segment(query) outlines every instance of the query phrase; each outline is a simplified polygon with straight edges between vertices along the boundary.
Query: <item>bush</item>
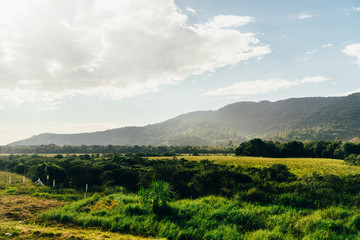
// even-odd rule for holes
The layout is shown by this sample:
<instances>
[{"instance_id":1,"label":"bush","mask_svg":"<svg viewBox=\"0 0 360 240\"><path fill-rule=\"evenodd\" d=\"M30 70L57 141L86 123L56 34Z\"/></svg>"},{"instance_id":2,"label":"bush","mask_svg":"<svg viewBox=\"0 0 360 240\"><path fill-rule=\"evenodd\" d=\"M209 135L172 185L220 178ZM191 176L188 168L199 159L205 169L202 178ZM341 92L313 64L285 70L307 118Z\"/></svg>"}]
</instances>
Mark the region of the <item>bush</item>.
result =
<instances>
[{"instance_id":1,"label":"bush","mask_svg":"<svg viewBox=\"0 0 360 240\"><path fill-rule=\"evenodd\" d=\"M141 196L142 200L143 203L150 206L153 211L153 212L162 211L166 209L167 205L168 202L173 199L174 195L175 194L171 191L168 183L161 181L155 181L150 184L149 189L140 188L139 195Z\"/></svg>"}]
</instances>

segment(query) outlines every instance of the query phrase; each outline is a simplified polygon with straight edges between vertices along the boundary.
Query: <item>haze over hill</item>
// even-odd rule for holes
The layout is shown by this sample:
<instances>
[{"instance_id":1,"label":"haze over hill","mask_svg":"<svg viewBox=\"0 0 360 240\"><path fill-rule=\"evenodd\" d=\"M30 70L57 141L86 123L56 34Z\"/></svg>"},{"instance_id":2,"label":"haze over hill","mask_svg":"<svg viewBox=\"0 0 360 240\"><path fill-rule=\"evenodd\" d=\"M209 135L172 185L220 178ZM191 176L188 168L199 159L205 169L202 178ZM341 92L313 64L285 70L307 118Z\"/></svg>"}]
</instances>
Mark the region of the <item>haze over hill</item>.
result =
<instances>
[{"instance_id":1,"label":"haze over hill","mask_svg":"<svg viewBox=\"0 0 360 240\"><path fill-rule=\"evenodd\" d=\"M285 141L294 140L332 140L337 138L348 140L360 136L360 92L344 97L323 97L295 98L273 102L265 101L257 102L239 102L228 105L215 111L202 111L185 114L163 122L142 127L126 127L98 132L75 134L59 134L45 133L12 143L9 145L40 145L45 144L68 145L174 145L214 145L221 144L226 145L230 141L237 144L245 140L257 137L268 139Z\"/></svg>"}]
</instances>

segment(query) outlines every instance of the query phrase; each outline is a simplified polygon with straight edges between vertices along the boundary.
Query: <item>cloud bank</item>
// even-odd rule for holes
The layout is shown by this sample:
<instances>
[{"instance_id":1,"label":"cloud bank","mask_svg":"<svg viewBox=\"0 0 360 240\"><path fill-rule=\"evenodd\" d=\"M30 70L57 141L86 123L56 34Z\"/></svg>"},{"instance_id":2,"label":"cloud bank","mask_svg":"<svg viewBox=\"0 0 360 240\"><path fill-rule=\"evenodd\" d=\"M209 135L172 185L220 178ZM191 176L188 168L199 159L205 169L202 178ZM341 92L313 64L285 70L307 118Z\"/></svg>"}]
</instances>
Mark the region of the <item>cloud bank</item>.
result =
<instances>
[{"instance_id":1,"label":"cloud bank","mask_svg":"<svg viewBox=\"0 0 360 240\"><path fill-rule=\"evenodd\" d=\"M177 83L189 76L199 74L244 61L260 58L271 52L269 47L260 43L254 33L241 33L237 27L256 21L251 17L219 15L202 24L190 25L185 14L181 12L172 0L137 1L125 0L76 0L49 1L45 0L14 0L0 2L0 101L18 103L43 101L51 105L70 95L86 95L117 99L139 95L144 93L158 91L161 86Z\"/></svg>"}]
</instances>

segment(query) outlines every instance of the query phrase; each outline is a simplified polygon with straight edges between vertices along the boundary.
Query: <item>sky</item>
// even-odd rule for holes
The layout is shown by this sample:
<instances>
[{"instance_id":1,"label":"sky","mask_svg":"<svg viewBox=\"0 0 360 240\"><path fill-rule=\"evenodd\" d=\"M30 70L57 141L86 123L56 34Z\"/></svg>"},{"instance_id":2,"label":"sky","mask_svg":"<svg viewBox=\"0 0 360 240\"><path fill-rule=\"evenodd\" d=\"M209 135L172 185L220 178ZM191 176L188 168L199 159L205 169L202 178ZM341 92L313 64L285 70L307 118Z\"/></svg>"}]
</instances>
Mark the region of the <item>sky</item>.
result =
<instances>
[{"instance_id":1,"label":"sky","mask_svg":"<svg viewBox=\"0 0 360 240\"><path fill-rule=\"evenodd\" d=\"M43 133L74 133L98 131L128 126L143 126L160 122L188 112L203 110L216 110L228 104L241 101L274 101L296 97L343 96L360 91L360 2L353 0L271 0L229 0L225 1L205 0L51 0L0 0L0 146Z\"/></svg>"}]
</instances>

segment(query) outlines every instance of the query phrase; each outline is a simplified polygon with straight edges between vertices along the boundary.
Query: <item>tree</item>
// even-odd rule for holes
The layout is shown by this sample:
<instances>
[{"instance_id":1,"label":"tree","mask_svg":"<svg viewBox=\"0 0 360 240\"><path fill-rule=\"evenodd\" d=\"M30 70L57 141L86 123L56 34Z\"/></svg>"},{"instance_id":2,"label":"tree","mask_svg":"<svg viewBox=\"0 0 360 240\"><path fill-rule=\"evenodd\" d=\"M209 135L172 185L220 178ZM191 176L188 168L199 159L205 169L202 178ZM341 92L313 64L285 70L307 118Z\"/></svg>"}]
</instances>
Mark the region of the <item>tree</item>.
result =
<instances>
[{"instance_id":1,"label":"tree","mask_svg":"<svg viewBox=\"0 0 360 240\"><path fill-rule=\"evenodd\" d=\"M246 142L242 143L237 149L236 147L235 153L236 155L245 156L268 157L273 157L277 155L277 150L275 144L271 142L264 141L258 138L256 138Z\"/></svg>"}]
</instances>

